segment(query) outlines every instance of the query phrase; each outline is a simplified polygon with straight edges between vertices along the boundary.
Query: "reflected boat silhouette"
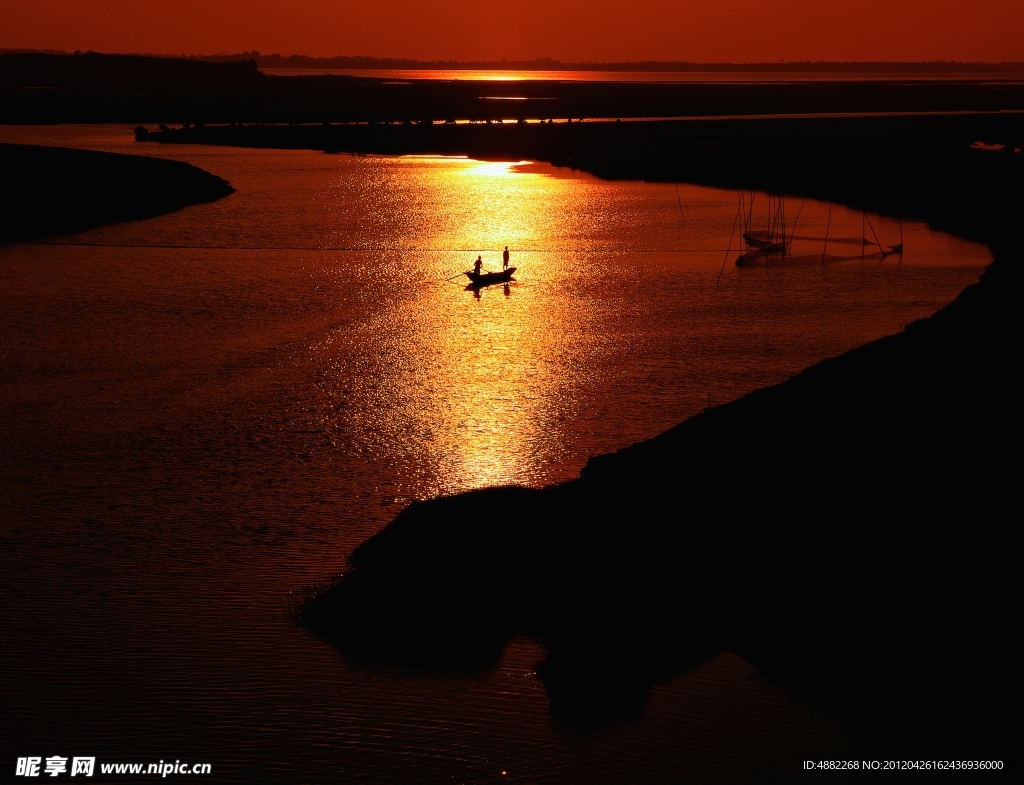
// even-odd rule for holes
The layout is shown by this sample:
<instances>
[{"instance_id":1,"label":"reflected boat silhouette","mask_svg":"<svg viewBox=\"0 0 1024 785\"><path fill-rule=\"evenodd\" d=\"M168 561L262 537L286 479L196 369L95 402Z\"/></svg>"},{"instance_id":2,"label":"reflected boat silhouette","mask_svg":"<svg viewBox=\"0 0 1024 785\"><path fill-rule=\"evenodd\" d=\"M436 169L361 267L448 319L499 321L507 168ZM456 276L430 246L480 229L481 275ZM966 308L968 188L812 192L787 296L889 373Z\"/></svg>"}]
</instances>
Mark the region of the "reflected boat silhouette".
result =
<instances>
[{"instance_id":1,"label":"reflected boat silhouette","mask_svg":"<svg viewBox=\"0 0 1024 785\"><path fill-rule=\"evenodd\" d=\"M756 266L763 266L780 262L786 255L784 249L776 249L754 248L738 256L735 263L737 267ZM791 256L787 261L795 261Z\"/></svg>"},{"instance_id":2,"label":"reflected boat silhouette","mask_svg":"<svg viewBox=\"0 0 1024 785\"><path fill-rule=\"evenodd\" d=\"M490 285L496 283L504 283L512 279L512 275L516 272L517 267L510 267L502 271L496 272L477 273L472 271L466 271L465 274L470 280L470 288L477 288Z\"/></svg>"}]
</instances>

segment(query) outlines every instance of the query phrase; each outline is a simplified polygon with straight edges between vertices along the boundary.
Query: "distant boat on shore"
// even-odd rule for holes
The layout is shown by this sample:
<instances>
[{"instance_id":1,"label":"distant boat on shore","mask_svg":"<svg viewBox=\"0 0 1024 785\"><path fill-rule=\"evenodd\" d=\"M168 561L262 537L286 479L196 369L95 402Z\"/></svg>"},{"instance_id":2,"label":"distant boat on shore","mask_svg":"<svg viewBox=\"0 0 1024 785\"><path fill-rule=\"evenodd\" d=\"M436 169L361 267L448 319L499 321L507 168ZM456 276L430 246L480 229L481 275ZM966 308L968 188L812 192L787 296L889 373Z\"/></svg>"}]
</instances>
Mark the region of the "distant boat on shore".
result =
<instances>
[{"instance_id":1,"label":"distant boat on shore","mask_svg":"<svg viewBox=\"0 0 1024 785\"><path fill-rule=\"evenodd\" d=\"M747 245L760 250L769 251L784 252L786 247L785 239L773 237L770 231L758 231L756 232L745 232L742 236Z\"/></svg>"},{"instance_id":2,"label":"distant boat on shore","mask_svg":"<svg viewBox=\"0 0 1024 785\"><path fill-rule=\"evenodd\" d=\"M768 207L766 217L766 228L762 230L753 230L752 225L754 202L754 195L752 194L749 208L744 220L744 229L741 236L747 247L747 252L744 256L754 253L766 259L772 256L785 256L788 250L786 233L785 204L783 197L768 195ZM737 264L743 267L738 260ZM796 224L794 220L794 230Z\"/></svg>"},{"instance_id":3,"label":"distant boat on shore","mask_svg":"<svg viewBox=\"0 0 1024 785\"><path fill-rule=\"evenodd\" d=\"M783 262L794 263L817 261L824 263L830 261L877 258L881 259L903 252L902 225L900 220L900 242L890 246L882 244L866 213L862 211L862 231L860 237L829 237L829 230L831 223L831 204L829 211L829 218L824 237L796 235L796 227L803 204L797 214L787 236L784 196L768 197L767 225L765 230L752 230L754 197L751 193L751 201L743 220L743 230L741 235L747 249L736 258L735 266L764 266ZM794 240L824 243L820 254L805 254L795 256L790 252ZM861 245L861 253L836 256L827 256L828 243L836 244ZM744 213L744 200L741 195L737 218ZM869 240L866 235L866 228L870 228L874 240ZM873 249L871 253L866 252L869 247Z\"/></svg>"}]
</instances>

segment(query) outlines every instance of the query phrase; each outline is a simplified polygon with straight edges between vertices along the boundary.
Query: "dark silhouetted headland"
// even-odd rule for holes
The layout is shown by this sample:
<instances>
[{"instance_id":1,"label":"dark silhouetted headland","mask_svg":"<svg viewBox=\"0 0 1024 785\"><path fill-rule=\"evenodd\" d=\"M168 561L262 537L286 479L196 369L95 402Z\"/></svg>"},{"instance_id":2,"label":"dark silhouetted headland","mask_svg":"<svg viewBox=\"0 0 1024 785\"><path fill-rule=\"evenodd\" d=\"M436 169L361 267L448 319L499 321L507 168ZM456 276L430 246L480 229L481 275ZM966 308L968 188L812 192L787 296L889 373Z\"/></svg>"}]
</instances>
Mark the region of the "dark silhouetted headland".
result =
<instances>
[{"instance_id":1,"label":"dark silhouetted headland","mask_svg":"<svg viewBox=\"0 0 1024 785\"><path fill-rule=\"evenodd\" d=\"M163 215L189 205L214 201L233 192L231 186L222 179L185 163L155 158L43 146L0 144L0 169L4 173L2 205L0 212L0 242L11 242L86 230L100 225Z\"/></svg>"},{"instance_id":2,"label":"dark silhouetted headland","mask_svg":"<svg viewBox=\"0 0 1024 785\"><path fill-rule=\"evenodd\" d=\"M843 118L553 126L547 147L514 144L515 127L467 127L464 152L489 152L553 160L609 177L692 182L810 196L889 214L923 218L938 228L990 244L996 258L982 279L937 314L886 338L815 366L787 382L704 412L654 439L590 461L578 480L539 490L500 487L413 504L351 556L351 572L303 607L300 622L353 657L486 668L513 635L538 637L549 651L538 669L558 721L585 727L630 715L643 706L650 686L725 650L740 653L793 696L832 711L852 730L860 752L921 757L955 749L973 756L1010 754L1011 734L1004 718L1015 707L1015 559L1010 548L1018 504L1015 453L1020 437L1017 387L1022 188L1021 115L899 118ZM390 126L376 139L419 130ZM972 148L972 140L1002 145L1000 150ZM445 127L427 127L441 141Z\"/></svg>"}]
</instances>

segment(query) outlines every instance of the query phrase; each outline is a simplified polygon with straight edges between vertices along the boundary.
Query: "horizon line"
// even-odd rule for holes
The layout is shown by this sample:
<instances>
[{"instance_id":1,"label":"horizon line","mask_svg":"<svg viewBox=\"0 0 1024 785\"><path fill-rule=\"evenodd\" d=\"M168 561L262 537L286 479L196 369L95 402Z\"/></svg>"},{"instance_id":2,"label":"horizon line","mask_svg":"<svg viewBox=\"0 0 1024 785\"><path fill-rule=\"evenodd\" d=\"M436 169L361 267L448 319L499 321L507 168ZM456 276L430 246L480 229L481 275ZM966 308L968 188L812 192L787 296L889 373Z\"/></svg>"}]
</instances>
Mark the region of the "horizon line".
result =
<instances>
[{"instance_id":1,"label":"horizon line","mask_svg":"<svg viewBox=\"0 0 1024 785\"><path fill-rule=\"evenodd\" d=\"M263 54L256 50L235 53L197 54L162 54L139 52L98 52L93 50L68 52L64 50L21 48L0 48L0 55L21 54L126 56L223 62L254 60L262 67L266 64L260 61L287 62L294 68L330 68L329 63L354 70L371 70L376 69L399 70L443 69L450 70L616 70L718 70L736 69L779 70L818 68L835 68L850 70L858 67L873 70L887 68L898 71L912 68L932 70L975 68L993 69L1002 68L1013 70L1024 69L1024 61L894 60L824 60L750 61L746 62L666 60L618 61L563 61L549 57L518 60L505 59L460 61L354 55L316 56L297 54Z\"/></svg>"}]
</instances>

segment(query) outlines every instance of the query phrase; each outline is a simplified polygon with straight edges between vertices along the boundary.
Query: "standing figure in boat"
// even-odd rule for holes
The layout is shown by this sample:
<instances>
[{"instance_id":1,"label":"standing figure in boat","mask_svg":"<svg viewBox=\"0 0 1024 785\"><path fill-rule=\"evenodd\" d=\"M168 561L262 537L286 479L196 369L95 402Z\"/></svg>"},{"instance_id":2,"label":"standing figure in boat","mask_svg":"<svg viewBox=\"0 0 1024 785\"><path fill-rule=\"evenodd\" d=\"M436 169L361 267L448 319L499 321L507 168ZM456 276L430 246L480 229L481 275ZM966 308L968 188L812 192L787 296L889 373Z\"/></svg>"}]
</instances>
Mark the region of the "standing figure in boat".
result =
<instances>
[{"instance_id":1,"label":"standing figure in boat","mask_svg":"<svg viewBox=\"0 0 1024 785\"><path fill-rule=\"evenodd\" d=\"M505 246L503 254L503 270L508 268L510 255L509 253L508 246Z\"/></svg>"},{"instance_id":2,"label":"standing figure in boat","mask_svg":"<svg viewBox=\"0 0 1024 785\"><path fill-rule=\"evenodd\" d=\"M477 276L481 274L482 262L482 256L479 254L477 259L474 263L474 272Z\"/></svg>"}]
</instances>

